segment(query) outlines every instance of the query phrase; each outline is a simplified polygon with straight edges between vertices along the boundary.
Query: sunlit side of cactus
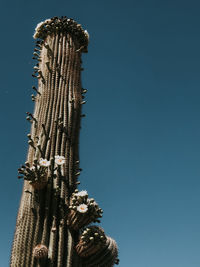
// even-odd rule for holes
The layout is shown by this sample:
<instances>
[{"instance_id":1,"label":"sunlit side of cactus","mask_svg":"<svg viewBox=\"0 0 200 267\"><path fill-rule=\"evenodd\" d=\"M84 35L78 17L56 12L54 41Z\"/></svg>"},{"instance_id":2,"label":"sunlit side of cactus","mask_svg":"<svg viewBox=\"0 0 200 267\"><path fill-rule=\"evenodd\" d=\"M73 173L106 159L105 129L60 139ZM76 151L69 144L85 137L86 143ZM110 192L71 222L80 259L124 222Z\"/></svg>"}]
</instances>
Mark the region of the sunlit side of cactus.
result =
<instances>
[{"instance_id":1,"label":"sunlit side of cactus","mask_svg":"<svg viewBox=\"0 0 200 267\"><path fill-rule=\"evenodd\" d=\"M93 222L97 222L102 215L102 211L93 199L89 199L86 191L78 192L77 187L80 172L79 161L79 135L81 115L81 108L86 90L81 87L81 52L87 52L89 34L82 29L81 25L76 23L73 19L54 17L38 24L34 36L37 40L33 58L37 60L33 75L38 79L38 88L33 87L37 94L31 96L35 103L34 114L27 112L27 119L31 124L31 132L27 135L29 146L27 160L19 169L20 178L24 178L24 185L17 220L12 249L10 267L32 267L37 266L72 267L91 266L112 266L116 263L117 255L116 245L104 237L105 245L100 251L94 247L91 251L98 251L102 256L105 252L104 262L100 265L92 252L92 259L89 254L79 252L88 249L82 249L80 241L82 228Z\"/></svg>"}]
</instances>

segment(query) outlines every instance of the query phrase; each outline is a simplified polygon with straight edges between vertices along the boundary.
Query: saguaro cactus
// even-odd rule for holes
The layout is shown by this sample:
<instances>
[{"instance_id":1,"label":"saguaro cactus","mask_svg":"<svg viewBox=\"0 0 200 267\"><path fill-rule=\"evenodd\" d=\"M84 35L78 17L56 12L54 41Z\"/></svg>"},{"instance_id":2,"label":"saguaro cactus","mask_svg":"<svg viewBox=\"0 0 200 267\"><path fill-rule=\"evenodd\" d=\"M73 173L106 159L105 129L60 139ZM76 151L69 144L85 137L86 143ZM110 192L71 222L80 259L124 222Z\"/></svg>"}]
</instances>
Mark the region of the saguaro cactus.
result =
<instances>
[{"instance_id":1,"label":"saguaro cactus","mask_svg":"<svg viewBox=\"0 0 200 267\"><path fill-rule=\"evenodd\" d=\"M35 31L36 46L33 57L37 62L32 76L38 78L38 88L32 86L37 95L32 95L32 99L35 103L35 109L33 114L27 112L27 119L31 124L31 132L27 135L29 146L27 160L19 169L19 178L24 178L24 185L17 220L12 249L10 267L53 266L59 267L104 266L113 266L117 261L117 249L115 241L105 236L104 231L96 226L86 226L92 222L99 222L102 212L95 200L88 197L87 191L77 191L78 178L81 170L79 166L79 135L81 115L81 106L85 103L84 98L86 91L81 85L81 53L87 51L89 34L82 29L81 25L76 23L73 19L54 17L38 24Z\"/></svg>"}]
</instances>

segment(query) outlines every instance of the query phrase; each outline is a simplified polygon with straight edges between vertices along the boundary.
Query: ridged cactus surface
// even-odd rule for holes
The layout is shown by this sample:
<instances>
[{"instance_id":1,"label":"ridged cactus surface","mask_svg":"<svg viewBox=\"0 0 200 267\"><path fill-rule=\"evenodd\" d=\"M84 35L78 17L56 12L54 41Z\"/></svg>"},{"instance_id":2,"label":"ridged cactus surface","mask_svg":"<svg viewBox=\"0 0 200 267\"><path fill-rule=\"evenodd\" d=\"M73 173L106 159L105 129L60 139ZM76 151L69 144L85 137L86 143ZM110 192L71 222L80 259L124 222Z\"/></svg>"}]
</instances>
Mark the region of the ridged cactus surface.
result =
<instances>
[{"instance_id":1,"label":"ridged cactus surface","mask_svg":"<svg viewBox=\"0 0 200 267\"><path fill-rule=\"evenodd\" d=\"M10 267L19 267L49 266L60 267L103 266L113 266L117 261L117 252L116 243L109 238L99 252L99 256L103 257L101 265L94 255L82 258L77 252L82 251L80 241L82 228L93 222L97 222L102 215L102 211L94 200L89 198L87 192L77 190L78 178L81 170L79 166L79 135L81 115L81 106L85 103L84 98L85 89L81 86L81 53L87 51L88 39L88 33L82 29L81 25L76 23L73 19L54 17L38 24L34 36L37 40L34 55L36 65L32 76L38 79L38 87L32 86L37 95L32 95L32 99L35 103L34 114L27 112L27 119L31 124L31 132L27 135L29 146L27 160L19 169L20 178L24 178L24 185L17 220L11 255Z\"/></svg>"}]
</instances>

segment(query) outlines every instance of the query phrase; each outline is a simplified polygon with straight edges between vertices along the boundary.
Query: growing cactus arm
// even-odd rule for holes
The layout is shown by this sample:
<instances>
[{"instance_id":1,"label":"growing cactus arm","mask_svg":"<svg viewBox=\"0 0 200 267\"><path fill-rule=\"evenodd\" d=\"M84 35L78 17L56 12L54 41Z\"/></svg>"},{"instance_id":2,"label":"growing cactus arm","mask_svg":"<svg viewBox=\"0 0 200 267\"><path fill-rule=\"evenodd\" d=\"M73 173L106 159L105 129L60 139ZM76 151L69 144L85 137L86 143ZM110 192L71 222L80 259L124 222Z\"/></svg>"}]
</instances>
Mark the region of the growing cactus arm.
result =
<instances>
[{"instance_id":1,"label":"growing cactus arm","mask_svg":"<svg viewBox=\"0 0 200 267\"><path fill-rule=\"evenodd\" d=\"M83 266L86 267L94 267L92 266L104 267L108 266L110 267L114 266L116 260L118 255L117 247L116 243L112 238L108 237L107 236L106 246L101 248L101 249L94 254L84 260L84 262Z\"/></svg>"}]
</instances>

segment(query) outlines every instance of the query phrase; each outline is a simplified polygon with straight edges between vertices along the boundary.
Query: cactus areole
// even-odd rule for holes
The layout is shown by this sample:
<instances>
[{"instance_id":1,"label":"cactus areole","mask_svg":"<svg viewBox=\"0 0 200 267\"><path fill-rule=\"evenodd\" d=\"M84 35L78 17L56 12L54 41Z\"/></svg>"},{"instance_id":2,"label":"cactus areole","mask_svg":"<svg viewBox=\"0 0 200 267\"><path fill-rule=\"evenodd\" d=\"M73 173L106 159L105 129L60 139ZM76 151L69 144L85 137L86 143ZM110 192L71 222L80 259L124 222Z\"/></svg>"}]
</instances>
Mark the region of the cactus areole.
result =
<instances>
[{"instance_id":1,"label":"cactus areole","mask_svg":"<svg viewBox=\"0 0 200 267\"><path fill-rule=\"evenodd\" d=\"M33 55L36 62L32 76L37 78L37 86L32 86L35 92L32 96L35 106L33 114L27 111L27 119L31 124L31 130L27 136L29 146L27 160L18 170L19 174L18 178L24 178L23 190L17 218L16 227L12 248L10 263L10 267L27 267L42 266L63 267L100 266L110 267L118 263L118 255L116 242L105 235L103 230L96 225L87 226L92 223L99 223L103 212L94 199L89 197L87 191L78 191L77 187L79 183L78 179L81 170L79 166L79 139L80 121L83 116L81 109L86 91L81 84L81 53L87 51L89 36L87 31L82 29L82 26L73 20L66 17L54 17L38 24L33 37L37 40Z\"/></svg>"}]
</instances>

